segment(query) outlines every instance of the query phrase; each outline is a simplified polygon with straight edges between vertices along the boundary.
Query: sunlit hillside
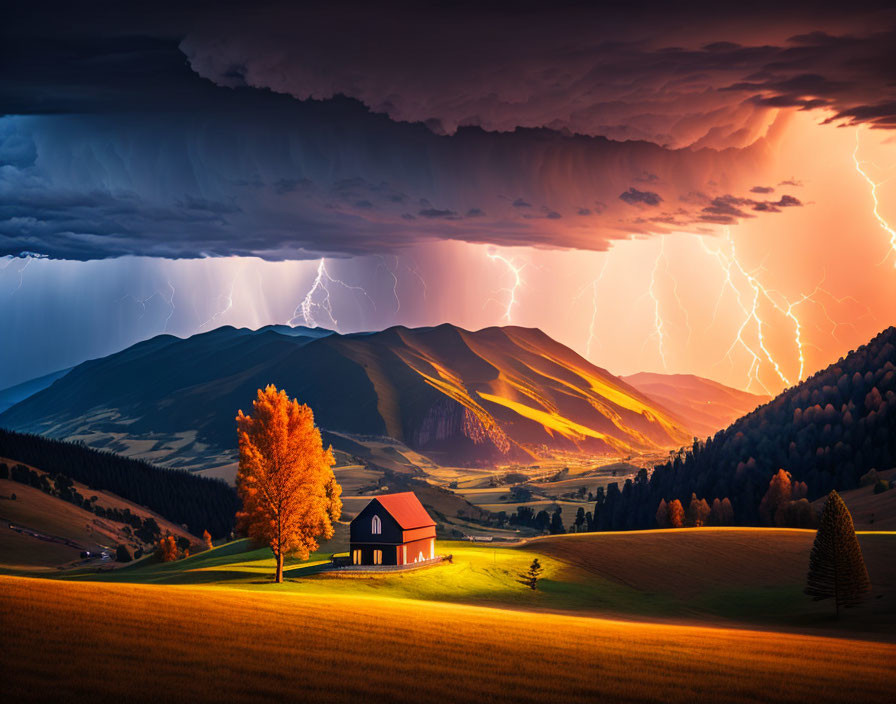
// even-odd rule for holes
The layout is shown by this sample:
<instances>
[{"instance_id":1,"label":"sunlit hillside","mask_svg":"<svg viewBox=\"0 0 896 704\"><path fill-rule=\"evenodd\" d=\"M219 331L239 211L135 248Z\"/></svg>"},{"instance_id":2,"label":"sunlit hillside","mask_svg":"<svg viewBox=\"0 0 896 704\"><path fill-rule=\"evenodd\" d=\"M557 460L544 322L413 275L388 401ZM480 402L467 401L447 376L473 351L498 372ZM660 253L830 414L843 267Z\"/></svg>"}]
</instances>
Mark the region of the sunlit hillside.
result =
<instances>
[{"instance_id":1,"label":"sunlit hillside","mask_svg":"<svg viewBox=\"0 0 896 704\"><path fill-rule=\"evenodd\" d=\"M613 456L660 451L687 443L694 434L685 421L644 394L534 328L494 327L472 332L447 324L431 328L395 327L375 333L341 335L317 329L270 327L257 331L225 327L186 339L162 335L110 356L80 364L50 386L0 414L0 425L12 429L74 439L171 466L201 469L232 463L235 438L233 418L238 408L248 408L258 388L273 383L313 408L316 420L336 447L354 448L344 435L365 438L387 436L448 463L529 461L561 451Z\"/></svg>"}]
</instances>

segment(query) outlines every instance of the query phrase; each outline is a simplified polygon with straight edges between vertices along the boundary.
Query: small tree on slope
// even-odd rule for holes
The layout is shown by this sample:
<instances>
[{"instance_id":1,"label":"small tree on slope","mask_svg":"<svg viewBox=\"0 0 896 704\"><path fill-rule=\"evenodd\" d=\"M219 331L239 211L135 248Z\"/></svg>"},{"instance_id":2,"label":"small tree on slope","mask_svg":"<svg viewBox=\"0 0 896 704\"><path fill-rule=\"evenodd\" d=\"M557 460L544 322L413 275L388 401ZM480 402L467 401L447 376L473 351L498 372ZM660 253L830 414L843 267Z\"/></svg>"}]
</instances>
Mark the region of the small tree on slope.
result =
<instances>
[{"instance_id":1,"label":"small tree on slope","mask_svg":"<svg viewBox=\"0 0 896 704\"><path fill-rule=\"evenodd\" d=\"M533 590L536 590L538 581L544 568L540 564L538 559L535 558L526 573L520 573L520 578L518 582Z\"/></svg>"},{"instance_id":2,"label":"small tree on slope","mask_svg":"<svg viewBox=\"0 0 896 704\"><path fill-rule=\"evenodd\" d=\"M805 592L815 600L834 598L837 617L841 606L848 607L858 605L870 590L870 582L851 516L845 504L835 490L829 494L823 510L814 544L810 556L810 563Z\"/></svg>"}]
</instances>

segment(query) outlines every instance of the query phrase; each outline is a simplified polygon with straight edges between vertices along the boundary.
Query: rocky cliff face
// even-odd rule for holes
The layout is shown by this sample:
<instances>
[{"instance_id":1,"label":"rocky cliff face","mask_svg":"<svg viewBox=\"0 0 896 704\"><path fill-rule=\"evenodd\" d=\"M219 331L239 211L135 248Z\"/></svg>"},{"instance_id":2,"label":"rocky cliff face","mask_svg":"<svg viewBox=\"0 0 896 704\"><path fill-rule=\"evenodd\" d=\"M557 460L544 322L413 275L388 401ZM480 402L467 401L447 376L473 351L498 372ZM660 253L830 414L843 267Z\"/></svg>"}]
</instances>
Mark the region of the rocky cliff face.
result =
<instances>
[{"instance_id":1,"label":"rocky cliff face","mask_svg":"<svg viewBox=\"0 0 896 704\"><path fill-rule=\"evenodd\" d=\"M481 450L492 450L489 454L507 455L512 449L511 442L494 420L483 411L478 413L451 398L446 397L433 404L421 419L419 424L411 434L410 445L421 450L437 448L445 444L467 441Z\"/></svg>"}]
</instances>

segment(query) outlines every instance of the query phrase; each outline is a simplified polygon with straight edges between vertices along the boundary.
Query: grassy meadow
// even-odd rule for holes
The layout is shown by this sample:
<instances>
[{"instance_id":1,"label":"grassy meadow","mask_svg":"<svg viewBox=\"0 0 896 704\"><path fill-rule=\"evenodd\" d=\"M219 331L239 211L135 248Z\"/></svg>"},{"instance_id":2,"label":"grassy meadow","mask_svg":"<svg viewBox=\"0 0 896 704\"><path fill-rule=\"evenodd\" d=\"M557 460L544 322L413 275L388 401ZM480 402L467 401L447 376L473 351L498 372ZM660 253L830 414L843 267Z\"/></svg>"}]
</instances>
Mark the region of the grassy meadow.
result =
<instances>
[{"instance_id":1,"label":"grassy meadow","mask_svg":"<svg viewBox=\"0 0 896 704\"><path fill-rule=\"evenodd\" d=\"M832 619L833 608L827 602L812 602L802 593L814 531L783 529L711 528L554 536L529 540L514 546L438 541L438 553L452 556L452 563L406 572L336 574L324 570L333 551L344 549L347 539L342 525L338 535L307 561L287 560L284 584L272 584L274 564L270 551L240 540L170 563L159 563L152 557L110 572L87 570L59 573L66 580L169 585L205 585L263 592L324 596L384 597L429 602L442 602L631 619L773 628L885 639L896 627L896 533L862 534L860 539L874 587L872 598L839 622ZM545 569L537 591L526 589L517 581L535 557Z\"/></svg>"},{"instance_id":2,"label":"grassy meadow","mask_svg":"<svg viewBox=\"0 0 896 704\"><path fill-rule=\"evenodd\" d=\"M891 702L896 646L849 639L677 625L647 624L436 603L411 603L406 600L343 594L260 593L225 587L88 583L0 576L0 608L4 637L20 656L7 661L4 690L10 701L45 700L49 686L56 701L209 701L419 701L466 702L588 701L871 702Z\"/></svg>"}]
</instances>

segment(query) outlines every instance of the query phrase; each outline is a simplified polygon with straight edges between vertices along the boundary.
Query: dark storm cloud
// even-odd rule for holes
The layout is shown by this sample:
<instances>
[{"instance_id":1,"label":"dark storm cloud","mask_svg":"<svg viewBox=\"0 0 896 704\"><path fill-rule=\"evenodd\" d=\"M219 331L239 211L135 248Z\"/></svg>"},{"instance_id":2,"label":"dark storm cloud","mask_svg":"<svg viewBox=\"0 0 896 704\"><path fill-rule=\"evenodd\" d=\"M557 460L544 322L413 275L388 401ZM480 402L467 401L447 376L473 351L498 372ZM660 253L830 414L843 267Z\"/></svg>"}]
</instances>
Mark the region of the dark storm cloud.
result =
<instances>
[{"instance_id":1,"label":"dark storm cloud","mask_svg":"<svg viewBox=\"0 0 896 704\"><path fill-rule=\"evenodd\" d=\"M650 206L658 206L663 200L659 194L651 191L641 191L632 187L618 196L618 198L631 205L635 205L642 204Z\"/></svg>"},{"instance_id":2,"label":"dark storm cloud","mask_svg":"<svg viewBox=\"0 0 896 704\"><path fill-rule=\"evenodd\" d=\"M768 11L781 29L768 41L761 7L720 11L711 4L682 10L658 2L593 9L576 4L503 6L496 3L335 7L228 3L156 4L145 9L102 1L83 6L70 3L21 3L3 12L0 83L0 173L0 254L30 252L85 260L129 254L174 257L240 254L279 258L392 251L430 237L518 245L605 249L612 240L772 213L800 202L744 198L760 180L770 103L801 109L824 106L846 120L888 125L894 113L892 15L860 1L846 10L822 7Z\"/></svg>"},{"instance_id":3,"label":"dark storm cloud","mask_svg":"<svg viewBox=\"0 0 896 704\"><path fill-rule=\"evenodd\" d=\"M520 127L545 127L621 139L647 139L663 145L741 146L758 137L769 108L825 109L837 119L892 127L896 109L896 17L887 3L860 3L843 6L803 3L782 8L765 2L723 9L717 5L686 7L657 3L611 11L574 6L510 13L486 4L461 13L449 7L405 6L395 11L362 7L351 13L323 10L245 17L216 16L188 33L181 45L195 71L223 86L260 86L303 99L348 95L396 120L423 123L440 134L452 134L463 125L478 125L489 131L508 131ZM238 75L231 74L234 64L243 67Z\"/></svg>"},{"instance_id":4,"label":"dark storm cloud","mask_svg":"<svg viewBox=\"0 0 896 704\"><path fill-rule=\"evenodd\" d=\"M763 145L733 152L670 150L645 142L620 142L541 130L519 130L509 134L488 134L477 128L465 128L451 137L440 137L423 127L394 123L384 116L373 116L352 100L305 104L294 101L273 111L263 105L191 112L189 121L178 114L9 117L0 120L3 143L33 143L35 156L0 168L0 255L34 250L57 258L88 259L127 255L194 257L239 254L275 259L335 255L360 255L398 250L424 239L452 239L512 246L539 246L605 249L613 240L705 223L702 211L714 193L705 181L755 184ZM633 191L642 208L634 208L618 195L648 165L664 185L664 191ZM595 203L586 229L575 216L584 201ZM678 199L693 190L709 193L702 201L685 202ZM668 202L682 203L667 213L663 206ZM653 211L650 219L639 216L645 207Z\"/></svg>"},{"instance_id":5,"label":"dark storm cloud","mask_svg":"<svg viewBox=\"0 0 896 704\"><path fill-rule=\"evenodd\" d=\"M701 219L707 222L723 224L732 224L745 217L754 217L745 210L763 213L773 213L780 212L781 208L789 207L802 206L801 201L794 197L785 194L777 201L759 201L749 198L741 198L728 194L712 199L710 203L702 209Z\"/></svg>"},{"instance_id":6,"label":"dark storm cloud","mask_svg":"<svg viewBox=\"0 0 896 704\"><path fill-rule=\"evenodd\" d=\"M419 211L419 215L426 218L437 219L457 219L458 215L455 211L448 209L443 209L430 208Z\"/></svg>"}]
</instances>

